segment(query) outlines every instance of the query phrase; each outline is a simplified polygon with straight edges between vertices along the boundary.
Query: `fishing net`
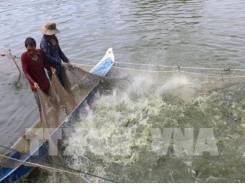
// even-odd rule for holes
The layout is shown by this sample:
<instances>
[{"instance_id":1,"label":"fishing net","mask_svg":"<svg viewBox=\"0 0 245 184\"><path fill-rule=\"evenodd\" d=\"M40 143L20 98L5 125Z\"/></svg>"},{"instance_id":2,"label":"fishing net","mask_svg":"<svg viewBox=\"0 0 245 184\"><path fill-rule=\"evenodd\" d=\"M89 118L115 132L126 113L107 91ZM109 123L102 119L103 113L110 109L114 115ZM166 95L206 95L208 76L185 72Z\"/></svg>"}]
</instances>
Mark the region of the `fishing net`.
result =
<instances>
[{"instance_id":1,"label":"fishing net","mask_svg":"<svg viewBox=\"0 0 245 184\"><path fill-rule=\"evenodd\" d=\"M118 67L114 66L111 71L111 76L118 76L116 78L127 79L116 84L119 88L121 84L122 85L128 84L131 79L131 84L136 85L143 81L145 81L142 86L138 86L138 92L140 92L145 86L145 90L150 89L153 94L159 93L163 93L168 91L175 92L179 91L183 93L182 90L186 90L186 94L187 94L193 97L197 97L213 90L224 89L236 85L240 84L244 84L245 74L245 70L233 69L220 69L216 68L212 69L204 68L194 68L186 67L182 68L178 67L154 66L148 67L143 66L142 65L140 69L130 68L123 65L123 69L120 65Z\"/></svg>"},{"instance_id":2,"label":"fishing net","mask_svg":"<svg viewBox=\"0 0 245 184\"><path fill-rule=\"evenodd\" d=\"M38 89L38 93L41 105L41 122L36 124L30 129L25 132L24 138L14 145L12 149L7 150L5 154L0 156L1 170L4 171L8 168L14 168L22 165L32 167L33 166L49 170L60 173L65 173L78 176L78 180L74 180L77 182L82 182L86 181L76 172L72 172L68 169L63 169L65 168L62 157L58 148L57 135L54 134L60 126L72 113L75 109L100 82L101 81L101 77L90 73L76 66L67 66L62 69L62 74L64 85L62 86L56 74L52 74L51 88L48 94L44 93L42 90ZM49 161L41 158L48 153L50 153L52 157ZM81 112L77 112L70 118L75 118ZM25 148L20 146L25 144ZM40 151L40 145L43 145ZM52 164L54 163L59 163L58 165ZM59 133L63 133L60 130ZM62 140L62 137L58 138Z\"/></svg>"},{"instance_id":3,"label":"fishing net","mask_svg":"<svg viewBox=\"0 0 245 184\"><path fill-rule=\"evenodd\" d=\"M108 166L113 167L117 163L121 163L121 158L125 163L118 166L120 168L126 163L138 162L140 153L136 151L130 155L120 156L120 153L129 148L122 146L120 149L104 145L105 140L109 139L113 139L112 135L116 135L120 132L128 132L125 128L132 129L139 134L134 134L137 143L131 146L135 148L145 148L148 143L149 128L154 125L154 121L160 117L165 118L159 114L163 108L167 109L170 107L168 103L187 106L195 102L196 103L198 98L222 89L222 95L227 96L231 91L238 96L236 99L226 99L221 103L226 102L236 101L240 103L245 103L242 95L245 88L245 76L243 70L229 69L182 68L178 67L154 66L127 66L119 64L111 68L110 77L101 77L92 74L82 69L80 65L76 65L63 68L63 76L64 86L62 86L56 75L52 75L51 89L48 95L38 89L41 103L41 115L42 123L38 124L29 131L26 132L26 139L21 141L27 142L31 139L34 145L46 144L46 140L52 136L64 121L74 118L70 123L83 122L80 127L88 131L77 132L74 129L70 137L67 138L65 152L70 152L72 156L64 160L62 154L64 150L58 150L57 143L50 141L46 148L55 150L56 156L52 157L51 161L41 160L39 156L32 158L31 163L26 162L30 158L30 154L35 152L39 147L38 146L22 148L20 147L15 147L16 152L9 150L3 155L1 155L1 167L13 168L21 165L38 167L60 173L70 174L75 176L80 174L69 169L71 168L83 169L88 173L93 171L98 171L91 166L91 160L95 160L94 165L104 163L101 168ZM84 113L78 112L75 113L77 117L70 116L76 108L88 95L97 85L102 82L103 86L101 95L97 95L94 99L107 104L101 107L97 102L91 109L87 108L88 111L93 110L96 118L88 117L86 120L85 116L92 115L88 112ZM115 173L111 172L109 174L102 172L104 177L111 178L118 181L117 172L120 174L121 170L115 169ZM240 110L235 117L235 113L229 116L236 120L241 120L245 114ZM88 181L95 181L88 177L85 179L81 178L76 181L80 182ZM127 100L131 98L134 109L127 106ZM123 145L124 139L116 139L118 145ZM99 144L93 145L93 140L99 140ZM121 178L121 181L140 181L138 180L129 180ZM103 146L109 151L99 151ZM81 149L84 149L80 155L77 151ZM138 137L143 132L145 136ZM87 129L93 127L92 132ZM92 174L101 174L100 172L96 172ZM173 112L165 110L170 114ZM150 122L151 117L155 117ZM140 142L144 142L140 147ZM35 165L35 161L40 163ZM71 167L66 168L67 164ZM153 158L152 163L156 161ZM76 166L73 163L77 161ZM174 122L178 122L175 118ZM87 155L90 155L89 160ZM116 116L112 116L109 113Z\"/></svg>"},{"instance_id":4,"label":"fishing net","mask_svg":"<svg viewBox=\"0 0 245 184\"><path fill-rule=\"evenodd\" d=\"M66 155L73 155L68 163L71 168L83 168L87 171L121 182L179 182L183 181L192 182L206 182L205 177L212 176L217 177L218 182L223 176L222 168L226 165L221 160L229 159L234 152L233 158L239 160L243 159L245 149L243 148L244 136L243 130L245 115L245 101L244 97L245 81L245 71L237 69L222 69L188 68L156 66L152 67L146 66L128 66L117 64L111 69L111 77L108 79L110 90L101 95L97 96L87 111L76 124L73 135L66 142ZM205 156L195 155L195 146L190 154L186 150L197 141L196 139L203 130L210 131L202 134L215 139L217 147L210 152L211 156ZM169 137L169 141L175 138L165 154L162 150ZM243 173L237 168L236 172L242 177ZM197 175L195 169L199 170L200 178ZM244 161L238 164L242 167ZM226 176L229 181L235 181Z\"/></svg>"},{"instance_id":5,"label":"fishing net","mask_svg":"<svg viewBox=\"0 0 245 184\"><path fill-rule=\"evenodd\" d=\"M40 90L38 91L42 109L41 107L42 123L44 128L56 128L64 121L67 116L71 114L78 104L85 99L87 95L91 92L94 87L97 86L101 79L99 76L90 73L78 67L72 66L63 68L62 77L63 75L64 86L62 86L57 76L55 75L52 76L52 81L51 86L50 95L46 95L45 93Z\"/></svg>"}]
</instances>

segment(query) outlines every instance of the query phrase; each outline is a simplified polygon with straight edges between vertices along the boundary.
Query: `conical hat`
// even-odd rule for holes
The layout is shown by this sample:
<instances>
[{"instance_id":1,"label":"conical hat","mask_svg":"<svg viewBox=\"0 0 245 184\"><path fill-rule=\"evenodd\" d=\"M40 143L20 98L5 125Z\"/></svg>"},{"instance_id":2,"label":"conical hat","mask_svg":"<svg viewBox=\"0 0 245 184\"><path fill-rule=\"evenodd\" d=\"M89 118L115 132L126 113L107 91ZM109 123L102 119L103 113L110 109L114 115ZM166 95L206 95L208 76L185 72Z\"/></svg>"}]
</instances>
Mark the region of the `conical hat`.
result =
<instances>
[{"instance_id":1,"label":"conical hat","mask_svg":"<svg viewBox=\"0 0 245 184\"><path fill-rule=\"evenodd\" d=\"M56 28L56 23L52 21L47 21L41 28L41 32L46 35L53 35L61 32Z\"/></svg>"}]
</instances>

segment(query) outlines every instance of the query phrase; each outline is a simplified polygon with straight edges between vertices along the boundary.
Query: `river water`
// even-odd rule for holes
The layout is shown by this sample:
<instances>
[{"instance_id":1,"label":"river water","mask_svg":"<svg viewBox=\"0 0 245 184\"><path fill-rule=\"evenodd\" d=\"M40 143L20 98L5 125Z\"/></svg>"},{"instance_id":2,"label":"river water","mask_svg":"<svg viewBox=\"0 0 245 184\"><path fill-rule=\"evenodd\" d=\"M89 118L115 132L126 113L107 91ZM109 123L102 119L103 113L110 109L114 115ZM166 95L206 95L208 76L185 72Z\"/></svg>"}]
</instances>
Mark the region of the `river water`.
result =
<instances>
[{"instance_id":1,"label":"river water","mask_svg":"<svg viewBox=\"0 0 245 184\"><path fill-rule=\"evenodd\" d=\"M103 1L92 0L87 2L83 1L28 1L2 0L0 7L0 33L1 37L0 46L0 52L5 54L9 48L13 54L19 57L24 50L24 39L30 36L36 39L38 46L42 36L40 29L41 25L48 20L54 20L61 32L58 36L61 47L70 60L75 63L96 63L108 48L112 46L117 61L122 63L176 65L183 67L199 67L224 68L230 67L237 68L245 68L244 44L245 36L244 22L245 18L245 2L241 0L228 1L208 0L159 1L155 0L150 1L131 1L127 0ZM18 77L18 73L12 61L5 57L0 57L0 83L1 89L0 94L1 98L0 127L1 135L0 146L11 146L19 138L26 128L30 127L38 118L38 112L33 95L25 78L21 78L19 88L15 83ZM177 170L181 173L174 178L174 168L179 167L179 162L172 158L166 163L171 170L164 170L164 174L169 173L168 177L147 177L145 181L167 182L172 181L196 181L189 178L181 177L187 173ZM230 172L242 171L241 165L237 165L238 169L225 170L226 167L236 168L236 164L244 157L237 157L232 164L222 165L225 159L221 159L217 164L224 166L223 176ZM142 181L128 174L126 178L120 177L121 181ZM215 173L215 167L207 169L207 173L202 174L208 179L213 168ZM203 179L199 181L227 181L213 177L209 180ZM234 177L231 181L236 182L240 180L244 181L244 177L238 175L238 179ZM135 165L134 170L138 169L141 165ZM164 162L165 158L161 158L159 162ZM161 174L155 167L155 173ZM15 60L20 64L19 58ZM139 177L143 176L134 174Z\"/></svg>"}]
</instances>

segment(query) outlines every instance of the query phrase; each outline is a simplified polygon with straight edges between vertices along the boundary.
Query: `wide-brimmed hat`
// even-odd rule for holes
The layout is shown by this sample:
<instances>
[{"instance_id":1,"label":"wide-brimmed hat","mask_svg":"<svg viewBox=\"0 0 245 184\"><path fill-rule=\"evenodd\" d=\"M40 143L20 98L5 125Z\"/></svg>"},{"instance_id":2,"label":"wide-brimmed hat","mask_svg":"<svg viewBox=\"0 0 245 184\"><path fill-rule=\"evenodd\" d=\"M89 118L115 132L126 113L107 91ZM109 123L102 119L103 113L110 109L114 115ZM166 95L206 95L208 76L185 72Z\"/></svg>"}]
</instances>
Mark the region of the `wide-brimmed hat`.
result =
<instances>
[{"instance_id":1,"label":"wide-brimmed hat","mask_svg":"<svg viewBox=\"0 0 245 184\"><path fill-rule=\"evenodd\" d=\"M56 28L56 23L52 21L47 21L41 28L41 32L46 35L53 35L61 32Z\"/></svg>"}]
</instances>

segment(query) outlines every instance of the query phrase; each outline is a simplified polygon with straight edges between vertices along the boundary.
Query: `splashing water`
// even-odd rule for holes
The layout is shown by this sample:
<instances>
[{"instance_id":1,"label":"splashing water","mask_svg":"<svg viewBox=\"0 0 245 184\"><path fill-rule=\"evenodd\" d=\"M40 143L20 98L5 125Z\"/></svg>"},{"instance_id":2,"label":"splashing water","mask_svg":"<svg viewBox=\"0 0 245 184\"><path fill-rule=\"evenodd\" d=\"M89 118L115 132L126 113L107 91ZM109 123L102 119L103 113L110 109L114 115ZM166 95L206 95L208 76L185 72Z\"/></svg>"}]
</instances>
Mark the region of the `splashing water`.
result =
<instances>
[{"instance_id":1,"label":"splashing water","mask_svg":"<svg viewBox=\"0 0 245 184\"><path fill-rule=\"evenodd\" d=\"M242 170L244 163L244 148L243 143L244 132L242 128L245 115L244 84L231 85L217 90L212 90L205 94L199 93L202 86L186 76L173 76L169 79L160 81L152 78L142 76L134 78L130 84L124 89L116 88L109 94L96 95L93 105L86 107L86 115L82 115L74 127L75 131L65 142L66 146L65 155L72 155L72 159L68 161L71 168L78 169L122 182L232 182L245 181ZM99 181L91 179L91 183Z\"/></svg>"}]
</instances>

